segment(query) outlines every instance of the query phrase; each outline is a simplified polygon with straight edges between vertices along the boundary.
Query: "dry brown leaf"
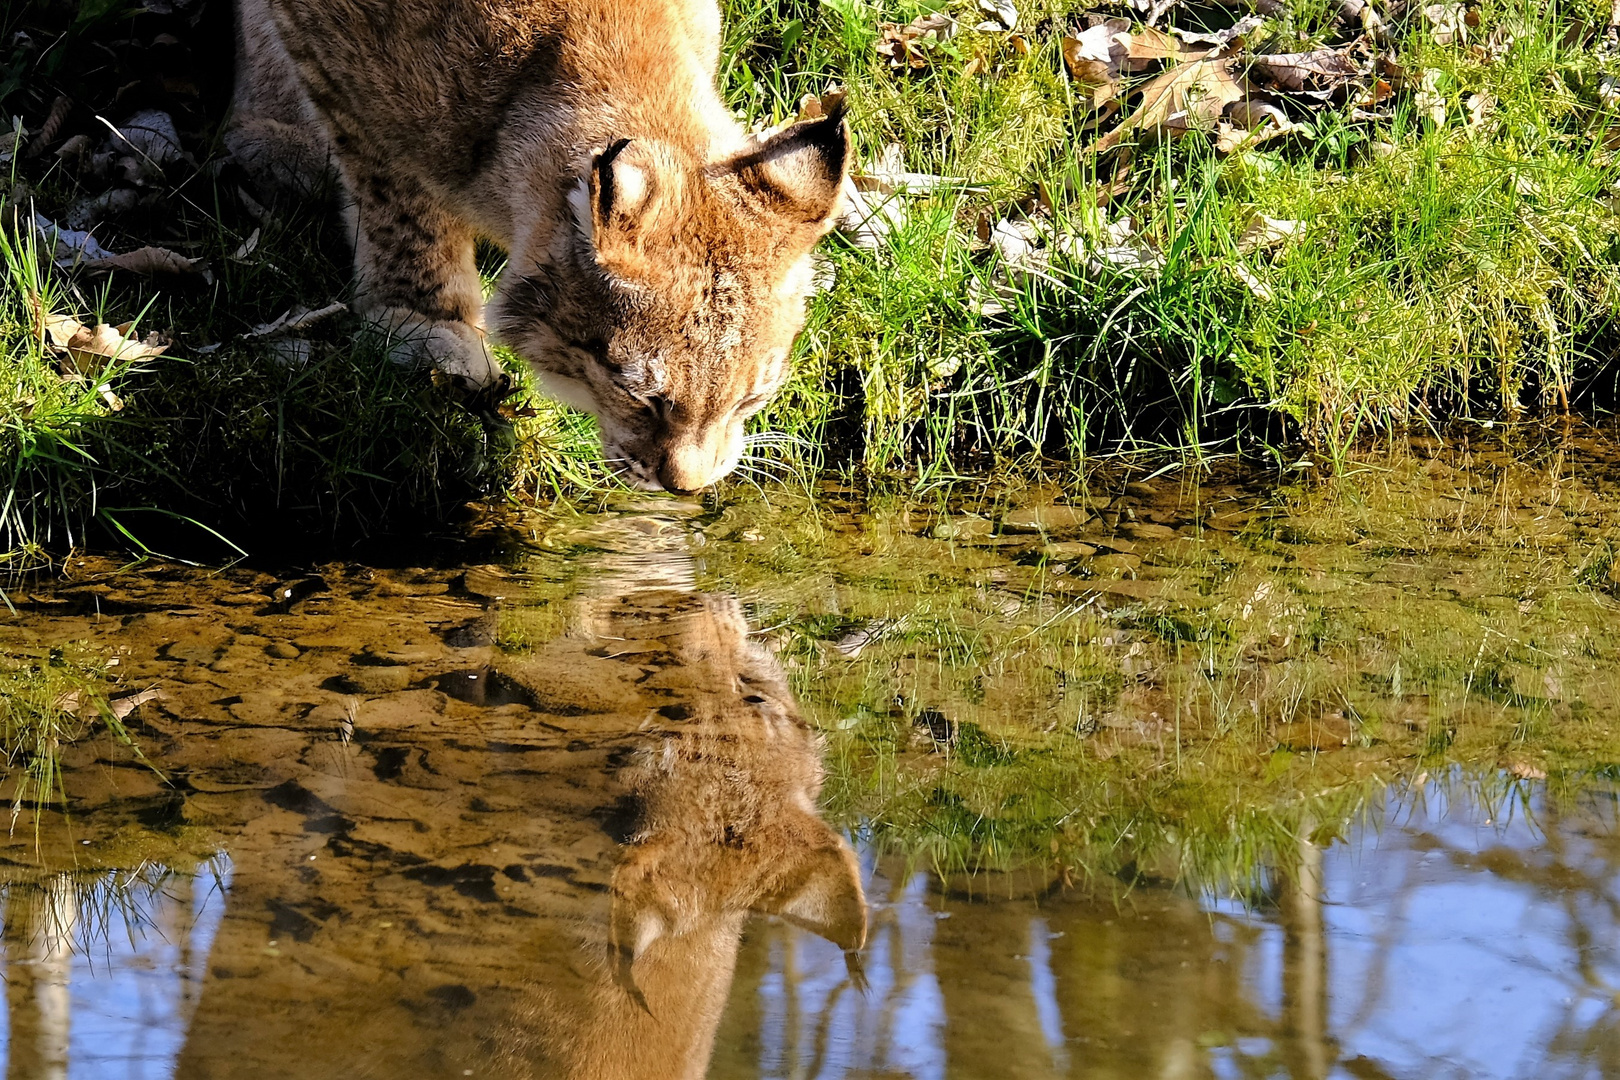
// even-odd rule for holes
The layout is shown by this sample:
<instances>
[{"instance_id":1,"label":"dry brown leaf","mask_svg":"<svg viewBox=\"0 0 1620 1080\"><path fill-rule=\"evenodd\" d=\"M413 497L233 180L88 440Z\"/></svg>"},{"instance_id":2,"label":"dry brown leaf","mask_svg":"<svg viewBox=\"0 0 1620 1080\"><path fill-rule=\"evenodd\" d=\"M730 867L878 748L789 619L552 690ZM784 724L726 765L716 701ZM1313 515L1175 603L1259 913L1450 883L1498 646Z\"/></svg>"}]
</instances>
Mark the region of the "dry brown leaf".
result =
<instances>
[{"instance_id":1,"label":"dry brown leaf","mask_svg":"<svg viewBox=\"0 0 1620 1080\"><path fill-rule=\"evenodd\" d=\"M800 99L798 113L794 122L802 122L807 120L820 119L830 115L843 104L847 96L846 87L835 83L820 95L806 94Z\"/></svg>"},{"instance_id":2,"label":"dry brown leaf","mask_svg":"<svg viewBox=\"0 0 1620 1080\"><path fill-rule=\"evenodd\" d=\"M118 720L123 721L137 708L149 701L167 699L168 695L156 687L146 689L114 698L107 702L109 710Z\"/></svg>"},{"instance_id":3,"label":"dry brown leaf","mask_svg":"<svg viewBox=\"0 0 1620 1080\"><path fill-rule=\"evenodd\" d=\"M169 249L155 246L146 246L121 255L112 255L84 261L81 265L94 272L106 272L117 269L146 275L161 274L189 274L202 272L205 260L188 258Z\"/></svg>"},{"instance_id":4,"label":"dry brown leaf","mask_svg":"<svg viewBox=\"0 0 1620 1080\"><path fill-rule=\"evenodd\" d=\"M1152 275L1162 270L1166 261L1162 252L1148 239L1137 233L1134 218L1125 217L1109 224L1103 228L1103 244L1090 245L1081 236L1069 236L1061 239L1058 246L1070 259L1083 263L1087 273L1095 276L1107 270L1125 273L1140 273Z\"/></svg>"},{"instance_id":5,"label":"dry brown leaf","mask_svg":"<svg viewBox=\"0 0 1620 1080\"><path fill-rule=\"evenodd\" d=\"M858 191L886 196L905 193L923 194L942 188L969 188L973 186L964 178L914 172L906 169L904 161L904 148L898 143L888 143L876 158L851 175L851 182Z\"/></svg>"},{"instance_id":6,"label":"dry brown leaf","mask_svg":"<svg viewBox=\"0 0 1620 1080\"><path fill-rule=\"evenodd\" d=\"M1248 267L1240 261L1236 261L1229 264L1229 269L1238 280L1250 289L1251 293L1263 301L1271 301L1274 297L1273 290Z\"/></svg>"},{"instance_id":7,"label":"dry brown leaf","mask_svg":"<svg viewBox=\"0 0 1620 1080\"><path fill-rule=\"evenodd\" d=\"M339 301L317 309L310 309L302 306L291 309L271 322L257 325L241 336L245 338L268 338L285 336L306 331L318 324L347 311L347 306Z\"/></svg>"},{"instance_id":8,"label":"dry brown leaf","mask_svg":"<svg viewBox=\"0 0 1620 1080\"><path fill-rule=\"evenodd\" d=\"M1112 19L1091 27L1079 34L1065 37L1060 44L1066 67L1074 81L1091 92L1088 96L1093 109L1103 108L1115 97L1121 72L1128 58L1130 39L1128 20Z\"/></svg>"},{"instance_id":9,"label":"dry brown leaf","mask_svg":"<svg viewBox=\"0 0 1620 1080\"><path fill-rule=\"evenodd\" d=\"M229 257L234 261L244 261L255 251L259 241L261 232L256 226L253 231Z\"/></svg>"},{"instance_id":10,"label":"dry brown leaf","mask_svg":"<svg viewBox=\"0 0 1620 1080\"><path fill-rule=\"evenodd\" d=\"M1127 70L1134 73L1146 70L1155 62L1180 62L1207 58L1217 52L1219 47L1192 43L1184 38L1147 26L1134 28L1129 35L1127 54Z\"/></svg>"},{"instance_id":11,"label":"dry brown leaf","mask_svg":"<svg viewBox=\"0 0 1620 1080\"><path fill-rule=\"evenodd\" d=\"M1440 73L1432 68L1423 72L1414 100L1415 107L1420 118L1427 120L1435 127L1443 127L1447 116L1447 99L1445 94L1440 91L1438 81Z\"/></svg>"},{"instance_id":12,"label":"dry brown leaf","mask_svg":"<svg viewBox=\"0 0 1620 1080\"><path fill-rule=\"evenodd\" d=\"M1375 108L1393 95L1393 89L1390 83L1381 78L1374 78L1353 100L1353 105L1358 108L1365 109Z\"/></svg>"},{"instance_id":13,"label":"dry brown leaf","mask_svg":"<svg viewBox=\"0 0 1620 1080\"><path fill-rule=\"evenodd\" d=\"M906 224L908 214L905 200L893 193L863 192L854 184L853 177L843 190L843 208L833 227L858 247L865 249L879 249L885 244L889 235Z\"/></svg>"},{"instance_id":14,"label":"dry brown leaf","mask_svg":"<svg viewBox=\"0 0 1620 1080\"><path fill-rule=\"evenodd\" d=\"M1106 153L1134 131L1150 137L1165 133L1174 138L1193 130L1213 130L1216 122L1230 105L1250 100L1257 91L1244 75L1233 75L1231 60L1210 59L1182 63L1164 72L1144 87L1139 107L1117 127L1092 144L1090 152Z\"/></svg>"},{"instance_id":15,"label":"dry brown leaf","mask_svg":"<svg viewBox=\"0 0 1620 1080\"><path fill-rule=\"evenodd\" d=\"M1222 45L1199 43L1149 27L1132 27L1126 19L1110 19L1062 40L1061 45L1066 67L1076 82L1094 89L1091 97L1093 108L1099 108L1114 96L1120 75L1140 73L1159 63L1176 63L1207 58L1216 54Z\"/></svg>"},{"instance_id":16,"label":"dry brown leaf","mask_svg":"<svg viewBox=\"0 0 1620 1080\"><path fill-rule=\"evenodd\" d=\"M1424 6L1421 11L1424 21L1429 25L1434 42L1439 45L1446 45L1456 41L1466 41L1469 26L1477 24L1477 17L1474 24L1467 22L1467 12L1462 3L1443 3Z\"/></svg>"},{"instance_id":17,"label":"dry brown leaf","mask_svg":"<svg viewBox=\"0 0 1620 1080\"><path fill-rule=\"evenodd\" d=\"M985 31L994 31L1001 30L1010 31L1016 28L1019 14L1011 0L977 0L979 10L989 18L976 28Z\"/></svg>"},{"instance_id":18,"label":"dry brown leaf","mask_svg":"<svg viewBox=\"0 0 1620 1080\"><path fill-rule=\"evenodd\" d=\"M35 157L42 153L48 145L56 140L71 111L72 101L65 95L58 95L53 102L48 114L39 131L29 146L27 153L29 157Z\"/></svg>"},{"instance_id":19,"label":"dry brown leaf","mask_svg":"<svg viewBox=\"0 0 1620 1080\"><path fill-rule=\"evenodd\" d=\"M1264 214L1255 214L1236 241L1236 249L1241 255L1281 245L1304 234L1306 225L1300 221L1272 218Z\"/></svg>"},{"instance_id":20,"label":"dry brown leaf","mask_svg":"<svg viewBox=\"0 0 1620 1080\"><path fill-rule=\"evenodd\" d=\"M1266 17L1255 12L1245 16L1229 27L1219 31L1208 33L1190 31L1172 27L1170 32L1189 44L1223 47L1231 45L1263 25Z\"/></svg>"},{"instance_id":21,"label":"dry brown leaf","mask_svg":"<svg viewBox=\"0 0 1620 1080\"><path fill-rule=\"evenodd\" d=\"M169 340L156 333L148 334L144 340L131 335L135 324L127 323L114 327L103 323L90 328L69 316L44 314L41 319L43 330L53 347L63 354L66 374L89 378L98 374L111 363L117 361L137 361L161 355L169 346Z\"/></svg>"},{"instance_id":22,"label":"dry brown leaf","mask_svg":"<svg viewBox=\"0 0 1620 1080\"><path fill-rule=\"evenodd\" d=\"M1496 102L1494 96L1487 92L1475 92L1467 97L1464 102L1468 117L1468 128L1476 130L1483 130L1494 113Z\"/></svg>"},{"instance_id":23,"label":"dry brown leaf","mask_svg":"<svg viewBox=\"0 0 1620 1080\"><path fill-rule=\"evenodd\" d=\"M922 16L903 26L893 23L882 23L879 28L880 37L875 46L877 53L888 60L891 67L912 70L924 68L931 62L936 45L955 36L957 25L952 17L942 12Z\"/></svg>"},{"instance_id":24,"label":"dry brown leaf","mask_svg":"<svg viewBox=\"0 0 1620 1080\"><path fill-rule=\"evenodd\" d=\"M1260 143L1294 131L1296 127L1276 105L1253 100L1246 100L1235 103L1227 109L1225 116L1216 123L1216 148L1219 153L1230 154L1252 147Z\"/></svg>"},{"instance_id":25,"label":"dry brown leaf","mask_svg":"<svg viewBox=\"0 0 1620 1080\"><path fill-rule=\"evenodd\" d=\"M1296 93L1312 91L1337 91L1349 81L1361 74L1359 67L1339 50L1324 48L1301 53L1263 55L1253 57L1249 73L1258 80L1272 84L1286 91Z\"/></svg>"}]
</instances>

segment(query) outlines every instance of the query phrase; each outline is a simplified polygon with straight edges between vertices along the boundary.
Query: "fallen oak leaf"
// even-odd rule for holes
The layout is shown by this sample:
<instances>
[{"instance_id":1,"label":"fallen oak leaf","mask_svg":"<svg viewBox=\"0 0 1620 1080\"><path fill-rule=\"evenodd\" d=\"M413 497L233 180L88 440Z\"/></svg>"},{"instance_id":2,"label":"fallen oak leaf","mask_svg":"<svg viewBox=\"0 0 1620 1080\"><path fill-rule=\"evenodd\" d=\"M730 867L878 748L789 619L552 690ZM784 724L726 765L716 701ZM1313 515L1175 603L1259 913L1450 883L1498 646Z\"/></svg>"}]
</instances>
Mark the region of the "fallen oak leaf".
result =
<instances>
[{"instance_id":1,"label":"fallen oak leaf","mask_svg":"<svg viewBox=\"0 0 1620 1080\"><path fill-rule=\"evenodd\" d=\"M119 721L125 720L137 708L149 701L167 699L168 695L158 687L151 687L140 691L127 694L111 699L107 703L108 711Z\"/></svg>"},{"instance_id":2,"label":"fallen oak leaf","mask_svg":"<svg viewBox=\"0 0 1620 1080\"><path fill-rule=\"evenodd\" d=\"M1274 299L1274 293L1268 284L1257 276L1250 268L1240 261L1234 261L1228 265L1231 273L1243 284L1247 287L1256 298L1268 302Z\"/></svg>"},{"instance_id":3,"label":"fallen oak leaf","mask_svg":"<svg viewBox=\"0 0 1620 1080\"><path fill-rule=\"evenodd\" d=\"M1169 32L1187 43L1194 45L1207 45L1223 48L1246 36L1265 23L1265 15L1252 13L1243 17L1231 26L1219 31L1207 33L1184 30L1179 28L1171 28Z\"/></svg>"},{"instance_id":4,"label":"fallen oak leaf","mask_svg":"<svg viewBox=\"0 0 1620 1080\"><path fill-rule=\"evenodd\" d=\"M977 0L979 10L988 17L987 21L975 28L982 31L1010 31L1016 29L1018 18L1017 10L1011 0Z\"/></svg>"},{"instance_id":5,"label":"fallen oak leaf","mask_svg":"<svg viewBox=\"0 0 1620 1080\"><path fill-rule=\"evenodd\" d=\"M906 194L925 194L941 188L951 188L967 190L980 190L964 178L910 171L905 168L903 147L898 143L887 143L876 159L851 174L851 182L858 191L883 195Z\"/></svg>"},{"instance_id":6,"label":"fallen oak leaf","mask_svg":"<svg viewBox=\"0 0 1620 1080\"><path fill-rule=\"evenodd\" d=\"M857 247L868 250L881 249L892 233L904 227L908 219L908 212L904 201L894 192L862 191L851 177L846 183L842 193L843 207L834 224L834 229Z\"/></svg>"},{"instance_id":7,"label":"fallen oak leaf","mask_svg":"<svg viewBox=\"0 0 1620 1080\"><path fill-rule=\"evenodd\" d=\"M113 254L100 246L90 232L64 229L43 215L35 212L32 221L34 229L42 238L53 245L53 262L60 268L70 268L83 261L109 257Z\"/></svg>"},{"instance_id":8,"label":"fallen oak leaf","mask_svg":"<svg viewBox=\"0 0 1620 1080\"><path fill-rule=\"evenodd\" d=\"M1305 234L1305 222L1293 220L1272 218L1264 214L1256 214L1248 223L1236 242L1236 250L1241 254L1248 254L1259 250L1278 246Z\"/></svg>"},{"instance_id":9,"label":"fallen oak leaf","mask_svg":"<svg viewBox=\"0 0 1620 1080\"><path fill-rule=\"evenodd\" d=\"M1091 91L1088 97L1093 109L1100 109L1115 97L1120 76L1128 59L1130 42L1129 21L1122 19L1111 19L1093 26L1077 35L1065 36L1061 42L1061 51L1066 68L1074 81Z\"/></svg>"},{"instance_id":10,"label":"fallen oak leaf","mask_svg":"<svg viewBox=\"0 0 1620 1080\"><path fill-rule=\"evenodd\" d=\"M1361 74L1360 67L1336 49L1325 48L1299 53L1259 55L1252 58L1248 74L1257 79L1270 83L1285 91L1296 93L1315 91L1336 91Z\"/></svg>"},{"instance_id":11,"label":"fallen oak leaf","mask_svg":"<svg viewBox=\"0 0 1620 1080\"><path fill-rule=\"evenodd\" d=\"M1252 99L1235 102L1226 109L1223 118L1232 124L1253 131L1258 131L1269 126L1278 134L1285 133L1296 127L1279 107L1271 103Z\"/></svg>"},{"instance_id":12,"label":"fallen oak leaf","mask_svg":"<svg viewBox=\"0 0 1620 1080\"><path fill-rule=\"evenodd\" d=\"M251 233L235 251L228 256L232 261L244 261L256 250L261 234L260 228L255 227Z\"/></svg>"},{"instance_id":13,"label":"fallen oak leaf","mask_svg":"<svg viewBox=\"0 0 1620 1080\"><path fill-rule=\"evenodd\" d=\"M880 36L875 45L876 52L887 59L892 68L915 70L928 66L937 46L955 36L957 29L956 20L943 11L921 16L904 26L887 22L879 25Z\"/></svg>"},{"instance_id":14,"label":"fallen oak leaf","mask_svg":"<svg viewBox=\"0 0 1620 1080\"><path fill-rule=\"evenodd\" d=\"M61 269L82 268L97 272L119 269L148 275L162 273L182 274L197 273L207 275L205 260L188 258L168 249L154 246L143 247L122 255L116 255L99 244L90 232L65 229L36 211L32 220L34 231L53 245L53 263Z\"/></svg>"},{"instance_id":15,"label":"fallen oak leaf","mask_svg":"<svg viewBox=\"0 0 1620 1080\"><path fill-rule=\"evenodd\" d=\"M1126 69L1132 73L1140 73L1156 62L1179 62L1209 58L1219 52L1224 46L1202 45L1150 26L1145 26L1130 30L1127 48Z\"/></svg>"},{"instance_id":16,"label":"fallen oak leaf","mask_svg":"<svg viewBox=\"0 0 1620 1080\"><path fill-rule=\"evenodd\" d=\"M1224 155L1233 154L1280 136L1295 132L1300 126L1293 123L1274 105L1250 101L1236 103L1216 125L1216 151Z\"/></svg>"},{"instance_id":17,"label":"fallen oak leaf","mask_svg":"<svg viewBox=\"0 0 1620 1080\"><path fill-rule=\"evenodd\" d=\"M1414 105L1419 116L1428 121L1436 128L1444 126L1447 118L1448 104L1446 96L1439 88L1439 72L1433 68L1423 72L1414 100Z\"/></svg>"},{"instance_id":18,"label":"fallen oak leaf","mask_svg":"<svg viewBox=\"0 0 1620 1080\"><path fill-rule=\"evenodd\" d=\"M1425 6L1421 10L1422 18L1429 25L1434 43L1438 45L1447 45L1459 40L1466 42L1468 29L1470 25L1464 5L1460 3L1442 3ZM1477 15L1473 25L1477 25Z\"/></svg>"},{"instance_id":19,"label":"fallen oak leaf","mask_svg":"<svg viewBox=\"0 0 1620 1080\"><path fill-rule=\"evenodd\" d=\"M134 323L125 323L115 327L103 323L89 328L70 319L47 324L47 329L54 345L65 354L64 370L71 368L70 374L83 377L94 377L111 363L138 361L162 355L171 344L166 338L156 332L147 335L144 340L132 335Z\"/></svg>"},{"instance_id":20,"label":"fallen oak leaf","mask_svg":"<svg viewBox=\"0 0 1620 1080\"><path fill-rule=\"evenodd\" d=\"M322 322L348 311L347 306L339 301L317 309L311 309L301 306L292 308L271 322L257 325L240 336L246 339L281 337L305 331Z\"/></svg>"},{"instance_id":21,"label":"fallen oak leaf","mask_svg":"<svg viewBox=\"0 0 1620 1080\"><path fill-rule=\"evenodd\" d=\"M146 246L121 255L109 255L99 258L87 260L78 265L97 273L122 270L149 276L159 274L182 274L205 273L205 260L200 258L189 258L169 249L156 246Z\"/></svg>"},{"instance_id":22,"label":"fallen oak leaf","mask_svg":"<svg viewBox=\"0 0 1620 1080\"><path fill-rule=\"evenodd\" d=\"M1135 131L1150 137L1165 133L1174 138L1201 127L1213 130L1215 122L1231 105L1256 97L1256 89L1245 76L1231 73L1232 60L1212 59L1177 64L1143 87L1141 102L1136 111L1088 148L1089 154L1107 153Z\"/></svg>"}]
</instances>

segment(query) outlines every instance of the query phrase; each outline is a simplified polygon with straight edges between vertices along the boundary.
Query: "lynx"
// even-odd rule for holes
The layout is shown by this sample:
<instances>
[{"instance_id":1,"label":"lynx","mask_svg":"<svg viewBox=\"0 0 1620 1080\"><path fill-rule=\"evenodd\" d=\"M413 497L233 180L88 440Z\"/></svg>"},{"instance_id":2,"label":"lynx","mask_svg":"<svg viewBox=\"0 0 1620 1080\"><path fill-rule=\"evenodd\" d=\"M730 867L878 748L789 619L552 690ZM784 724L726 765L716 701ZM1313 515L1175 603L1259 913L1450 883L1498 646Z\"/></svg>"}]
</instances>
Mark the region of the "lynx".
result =
<instances>
[{"instance_id":1,"label":"lynx","mask_svg":"<svg viewBox=\"0 0 1620 1080\"><path fill-rule=\"evenodd\" d=\"M238 159L272 183L309 189L330 166L340 181L354 247L357 308L409 357L431 361L471 388L501 388L506 378L488 350L486 331L527 359L550 394L599 417L604 455L630 485L648 490L695 491L730 473L744 453L743 422L766 405L783 383L812 280L811 251L838 213L851 148L841 110L764 135L750 135L731 117L715 88L721 23L715 0L239 0L239 73L227 145ZM473 257L480 237L505 247L510 261L486 310Z\"/></svg>"}]
</instances>

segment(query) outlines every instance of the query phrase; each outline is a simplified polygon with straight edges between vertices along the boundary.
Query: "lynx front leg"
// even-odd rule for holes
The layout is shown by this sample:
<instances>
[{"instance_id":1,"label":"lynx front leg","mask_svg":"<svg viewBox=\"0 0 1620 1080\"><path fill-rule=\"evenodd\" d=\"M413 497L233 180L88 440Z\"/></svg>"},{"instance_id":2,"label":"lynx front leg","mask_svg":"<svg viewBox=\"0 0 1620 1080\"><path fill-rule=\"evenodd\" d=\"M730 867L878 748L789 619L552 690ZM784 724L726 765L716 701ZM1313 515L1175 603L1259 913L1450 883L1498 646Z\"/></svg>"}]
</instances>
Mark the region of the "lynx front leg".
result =
<instances>
[{"instance_id":1,"label":"lynx front leg","mask_svg":"<svg viewBox=\"0 0 1620 1080\"><path fill-rule=\"evenodd\" d=\"M344 173L352 198L358 312L389 336L391 356L402 362L430 362L472 390L501 389L510 382L492 355L482 325L482 288L475 264L473 234L415 185L344 161Z\"/></svg>"}]
</instances>

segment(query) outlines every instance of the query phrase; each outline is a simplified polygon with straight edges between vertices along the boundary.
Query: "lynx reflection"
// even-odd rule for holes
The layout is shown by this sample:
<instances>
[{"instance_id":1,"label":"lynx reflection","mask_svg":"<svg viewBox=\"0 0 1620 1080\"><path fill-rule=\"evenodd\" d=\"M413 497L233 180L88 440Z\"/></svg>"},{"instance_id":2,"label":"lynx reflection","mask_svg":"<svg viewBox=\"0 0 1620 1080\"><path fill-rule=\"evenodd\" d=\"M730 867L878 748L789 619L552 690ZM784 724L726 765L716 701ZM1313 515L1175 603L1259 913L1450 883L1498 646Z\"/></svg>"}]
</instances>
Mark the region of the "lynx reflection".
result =
<instances>
[{"instance_id":1,"label":"lynx reflection","mask_svg":"<svg viewBox=\"0 0 1620 1080\"><path fill-rule=\"evenodd\" d=\"M753 640L736 599L695 591L680 526L634 517L610 522L613 553L591 552L588 595L556 601L512 593L503 612L508 646L470 655L486 663L355 709L352 739L309 743L294 776L260 795L267 805L232 845L238 874L179 1076L332 1076L460 1075L611 1080L694 1077L706 1074L746 924L758 915L813 931L852 955L866 940L866 908L855 854L815 809L823 775L819 746L773 657Z\"/></svg>"},{"instance_id":2,"label":"lynx reflection","mask_svg":"<svg viewBox=\"0 0 1620 1080\"><path fill-rule=\"evenodd\" d=\"M507 1030L510 1058L520 1058L531 1045L570 1078L697 1077L706 1074L712 1045L730 989L740 937L751 912L779 916L852 952L865 943L866 915L858 865L846 842L815 813L822 772L818 748L772 656L751 641L740 608L733 598L658 590L591 602L584 636L619 663L647 699L647 717L617 773L633 812L611 879L606 963L562 1019L549 1022L540 1012ZM526 683L536 682L543 658L512 673Z\"/></svg>"}]
</instances>

